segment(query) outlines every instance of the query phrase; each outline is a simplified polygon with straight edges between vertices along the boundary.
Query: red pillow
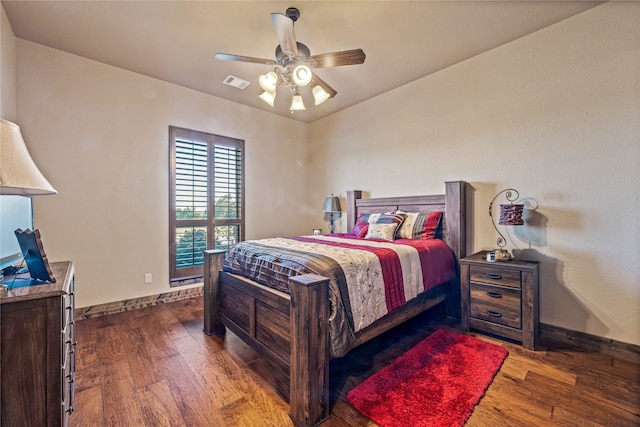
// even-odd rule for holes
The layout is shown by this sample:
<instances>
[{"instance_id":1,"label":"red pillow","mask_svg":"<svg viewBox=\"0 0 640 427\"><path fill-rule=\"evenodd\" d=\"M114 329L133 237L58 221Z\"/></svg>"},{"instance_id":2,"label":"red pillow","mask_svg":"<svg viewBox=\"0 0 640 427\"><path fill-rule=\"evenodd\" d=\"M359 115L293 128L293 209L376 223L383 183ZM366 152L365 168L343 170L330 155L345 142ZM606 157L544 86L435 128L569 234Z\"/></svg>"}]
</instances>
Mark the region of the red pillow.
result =
<instances>
[{"instance_id":1,"label":"red pillow","mask_svg":"<svg viewBox=\"0 0 640 427\"><path fill-rule=\"evenodd\" d=\"M441 237L442 229L442 220L443 212L437 211L430 212L408 213L407 212L405 220L400 227L397 234L397 238L406 239L415 239L428 240Z\"/></svg>"},{"instance_id":2,"label":"red pillow","mask_svg":"<svg viewBox=\"0 0 640 427\"><path fill-rule=\"evenodd\" d=\"M351 234L352 234L361 238L364 238L367 233L369 224L368 222L360 221L362 222L357 222L353 229L352 228Z\"/></svg>"}]
</instances>

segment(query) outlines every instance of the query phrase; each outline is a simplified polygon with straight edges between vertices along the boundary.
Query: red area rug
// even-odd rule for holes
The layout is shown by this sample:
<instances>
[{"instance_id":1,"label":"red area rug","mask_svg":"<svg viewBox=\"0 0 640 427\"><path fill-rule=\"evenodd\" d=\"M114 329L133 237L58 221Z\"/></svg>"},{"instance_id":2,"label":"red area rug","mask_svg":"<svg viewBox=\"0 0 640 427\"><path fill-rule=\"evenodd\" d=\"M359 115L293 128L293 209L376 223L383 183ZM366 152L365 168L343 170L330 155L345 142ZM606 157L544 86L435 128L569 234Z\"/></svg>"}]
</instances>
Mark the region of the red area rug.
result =
<instances>
[{"instance_id":1,"label":"red area rug","mask_svg":"<svg viewBox=\"0 0 640 427\"><path fill-rule=\"evenodd\" d=\"M508 353L506 349L500 346L485 342L473 337L444 329L435 332L393 362L369 378L349 392L347 398L354 407L381 427L416 427L420 426L439 427L463 426L500 368Z\"/></svg>"}]
</instances>

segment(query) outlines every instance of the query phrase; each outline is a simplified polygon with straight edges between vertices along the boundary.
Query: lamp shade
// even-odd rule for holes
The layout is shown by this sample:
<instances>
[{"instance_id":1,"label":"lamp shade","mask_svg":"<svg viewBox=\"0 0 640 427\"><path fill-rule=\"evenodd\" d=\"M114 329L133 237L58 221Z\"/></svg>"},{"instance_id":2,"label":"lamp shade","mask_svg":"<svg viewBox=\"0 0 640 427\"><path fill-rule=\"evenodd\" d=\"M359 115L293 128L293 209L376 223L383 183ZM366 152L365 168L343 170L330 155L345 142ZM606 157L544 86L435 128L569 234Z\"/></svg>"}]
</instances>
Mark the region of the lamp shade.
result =
<instances>
[{"instance_id":1,"label":"lamp shade","mask_svg":"<svg viewBox=\"0 0 640 427\"><path fill-rule=\"evenodd\" d=\"M330 94L325 91L321 86L317 85L313 87L312 91L314 98L315 102L315 106L321 104L330 98Z\"/></svg>"},{"instance_id":2,"label":"lamp shade","mask_svg":"<svg viewBox=\"0 0 640 427\"><path fill-rule=\"evenodd\" d=\"M259 96L262 100L269 104L269 105L274 106L275 94L275 92L264 91Z\"/></svg>"},{"instance_id":3,"label":"lamp shade","mask_svg":"<svg viewBox=\"0 0 640 427\"><path fill-rule=\"evenodd\" d=\"M341 208L340 204L339 197L335 196L326 196L322 211L325 212L341 212Z\"/></svg>"},{"instance_id":4,"label":"lamp shade","mask_svg":"<svg viewBox=\"0 0 640 427\"><path fill-rule=\"evenodd\" d=\"M313 75L310 68L305 65L299 65L293 70L292 77L296 85L301 86L307 86L311 82Z\"/></svg>"},{"instance_id":5,"label":"lamp shade","mask_svg":"<svg viewBox=\"0 0 640 427\"><path fill-rule=\"evenodd\" d=\"M523 225L524 221L522 217L524 205L522 204L500 204L500 209L499 224L506 226L516 226Z\"/></svg>"},{"instance_id":6,"label":"lamp shade","mask_svg":"<svg viewBox=\"0 0 640 427\"><path fill-rule=\"evenodd\" d=\"M270 92L275 92L277 85L278 77L276 73L272 71L265 74L259 76L259 84L265 91Z\"/></svg>"},{"instance_id":7,"label":"lamp shade","mask_svg":"<svg viewBox=\"0 0 640 427\"><path fill-rule=\"evenodd\" d=\"M290 109L292 111L296 111L305 110L305 108L301 95L300 96L297 92L293 95L292 99L292 103Z\"/></svg>"},{"instance_id":8,"label":"lamp shade","mask_svg":"<svg viewBox=\"0 0 640 427\"><path fill-rule=\"evenodd\" d=\"M24 142L19 126L4 119L0 119L0 194L7 195L21 195L26 196L52 194L56 194L57 192L41 173L33 161Z\"/></svg>"}]
</instances>

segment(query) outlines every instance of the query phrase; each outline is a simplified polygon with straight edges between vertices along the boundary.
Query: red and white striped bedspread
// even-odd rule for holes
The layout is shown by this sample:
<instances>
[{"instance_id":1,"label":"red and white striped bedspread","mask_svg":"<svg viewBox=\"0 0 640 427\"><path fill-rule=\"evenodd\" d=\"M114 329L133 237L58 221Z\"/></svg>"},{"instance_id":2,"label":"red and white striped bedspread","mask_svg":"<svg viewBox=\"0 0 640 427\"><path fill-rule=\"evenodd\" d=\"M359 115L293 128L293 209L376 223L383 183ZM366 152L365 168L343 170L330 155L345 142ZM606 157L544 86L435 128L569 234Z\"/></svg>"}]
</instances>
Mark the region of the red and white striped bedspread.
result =
<instances>
[{"instance_id":1,"label":"red and white striped bedspread","mask_svg":"<svg viewBox=\"0 0 640 427\"><path fill-rule=\"evenodd\" d=\"M331 311L330 324L331 350L333 356L341 356L349 350L355 333L424 292L439 284L447 282L456 277L455 258L451 249L442 240L397 240L393 242L361 239L349 234L334 234L332 235L265 239L240 243L230 250L225 260L225 270L242 275L265 285L288 292L288 277L308 273L315 273L329 278Z\"/></svg>"}]
</instances>

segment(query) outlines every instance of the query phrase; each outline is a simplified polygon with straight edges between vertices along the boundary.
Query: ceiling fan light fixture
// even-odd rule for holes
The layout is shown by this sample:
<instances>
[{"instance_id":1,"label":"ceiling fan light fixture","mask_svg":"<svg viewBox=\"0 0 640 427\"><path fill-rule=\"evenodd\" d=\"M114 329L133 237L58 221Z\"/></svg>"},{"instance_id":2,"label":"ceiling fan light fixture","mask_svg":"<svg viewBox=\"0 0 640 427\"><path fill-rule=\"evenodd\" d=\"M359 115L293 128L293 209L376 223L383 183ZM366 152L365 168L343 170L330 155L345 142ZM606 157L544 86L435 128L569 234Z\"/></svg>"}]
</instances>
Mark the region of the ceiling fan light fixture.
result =
<instances>
[{"instance_id":1,"label":"ceiling fan light fixture","mask_svg":"<svg viewBox=\"0 0 640 427\"><path fill-rule=\"evenodd\" d=\"M293 71L292 76L293 80L297 86L305 86L309 85L312 79L313 75L311 70L308 66L304 65L297 65Z\"/></svg>"},{"instance_id":2,"label":"ceiling fan light fixture","mask_svg":"<svg viewBox=\"0 0 640 427\"><path fill-rule=\"evenodd\" d=\"M263 93L259 95L259 99L260 98L267 103L272 106L274 106L275 94L276 96L275 90L274 92L264 91Z\"/></svg>"},{"instance_id":3,"label":"ceiling fan light fixture","mask_svg":"<svg viewBox=\"0 0 640 427\"><path fill-rule=\"evenodd\" d=\"M259 85L264 91L258 97L273 107L278 87L289 89L292 97L290 111L292 112L306 109L299 91L300 87L309 86L314 98L315 105L319 105L336 96L337 91L313 72L312 69L319 68L337 67L360 64L364 63L366 57L363 49L355 49L311 55L310 49L304 44L296 40L294 24L300 17L300 11L294 7L287 9L285 14L279 13L271 13L271 20L279 42L275 50L275 60L224 53L216 53L215 57L220 60L245 62L265 65L276 66L273 70L258 77ZM230 76L227 80L234 79ZM225 81L228 85L231 81Z\"/></svg>"},{"instance_id":4,"label":"ceiling fan light fixture","mask_svg":"<svg viewBox=\"0 0 640 427\"><path fill-rule=\"evenodd\" d=\"M293 113L293 111L298 111L305 110L305 108L301 95L296 91L293 95L290 109Z\"/></svg>"},{"instance_id":5,"label":"ceiling fan light fixture","mask_svg":"<svg viewBox=\"0 0 640 427\"><path fill-rule=\"evenodd\" d=\"M315 105L319 105L321 104L330 98L330 94L325 91L321 86L317 85L313 87L312 91L315 102Z\"/></svg>"},{"instance_id":6,"label":"ceiling fan light fixture","mask_svg":"<svg viewBox=\"0 0 640 427\"><path fill-rule=\"evenodd\" d=\"M259 85L267 92L275 92L277 86L278 78L277 74L272 71L259 76Z\"/></svg>"}]
</instances>

